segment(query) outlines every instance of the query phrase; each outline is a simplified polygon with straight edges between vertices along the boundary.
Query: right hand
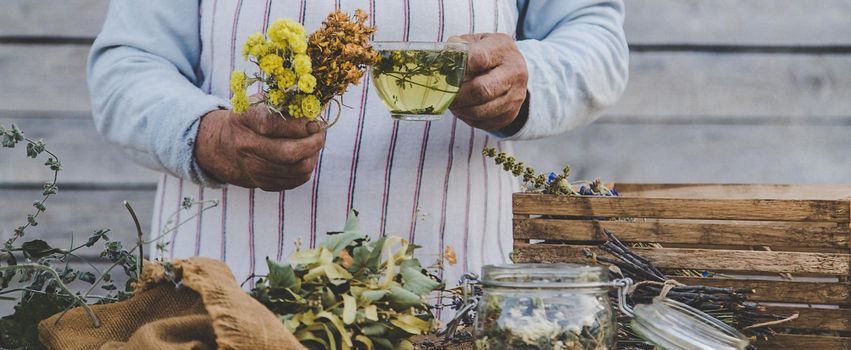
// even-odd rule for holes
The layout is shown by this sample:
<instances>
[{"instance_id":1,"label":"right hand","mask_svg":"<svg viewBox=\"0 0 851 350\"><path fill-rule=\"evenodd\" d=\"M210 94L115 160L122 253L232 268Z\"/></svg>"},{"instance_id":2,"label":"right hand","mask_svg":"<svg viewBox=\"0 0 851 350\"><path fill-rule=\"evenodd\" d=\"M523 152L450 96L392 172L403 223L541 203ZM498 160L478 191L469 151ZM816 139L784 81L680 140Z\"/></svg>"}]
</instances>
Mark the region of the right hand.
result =
<instances>
[{"instance_id":1,"label":"right hand","mask_svg":"<svg viewBox=\"0 0 851 350\"><path fill-rule=\"evenodd\" d=\"M265 191L279 191L293 189L309 181L316 165L321 150L325 142L325 132L318 122L301 119L284 119L261 106L251 108L240 115L227 110L212 111L202 117L195 145L194 156L202 169L221 182L248 188L259 188Z\"/></svg>"}]
</instances>

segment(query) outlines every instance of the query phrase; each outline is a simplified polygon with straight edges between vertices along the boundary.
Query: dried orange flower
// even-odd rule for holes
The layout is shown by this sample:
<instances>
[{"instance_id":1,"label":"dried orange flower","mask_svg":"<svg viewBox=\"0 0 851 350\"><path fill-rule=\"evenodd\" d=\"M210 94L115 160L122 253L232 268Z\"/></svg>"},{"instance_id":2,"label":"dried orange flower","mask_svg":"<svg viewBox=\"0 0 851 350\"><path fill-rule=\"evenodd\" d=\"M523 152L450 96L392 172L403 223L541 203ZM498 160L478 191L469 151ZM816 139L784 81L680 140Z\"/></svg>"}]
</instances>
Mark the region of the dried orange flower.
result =
<instances>
[{"instance_id":1,"label":"dried orange flower","mask_svg":"<svg viewBox=\"0 0 851 350\"><path fill-rule=\"evenodd\" d=\"M350 268L353 264L354 263L353 258L348 252L348 251L344 249L340 251L339 256L341 258L342 262L342 266L346 268Z\"/></svg>"},{"instance_id":2,"label":"dried orange flower","mask_svg":"<svg viewBox=\"0 0 851 350\"><path fill-rule=\"evenodd\" d=\"M313 74L317 78L316 91L322 103L326 103L337 95L344 93L350 84L357 85L362 77L367 66L377 63L379 59L379 54L370 44L370 37L377 29L366 24L368 14L358 8L353 17L342 11L332 12L326 19L320 29L310 35L307 52L311 59L314 70Z\"/></svg>"},{"instance_id":3,"label":"dried orange flower","mask_svg":"<svg viewBox=\"0 0 851 350\"><path fill-rule=\"evenodd\" d=\"M444 258L449 264L450 266L454 266L457 262L457 256L454 250L451 246L447 245L445 249Z\"/></svg>"}]
</instances>

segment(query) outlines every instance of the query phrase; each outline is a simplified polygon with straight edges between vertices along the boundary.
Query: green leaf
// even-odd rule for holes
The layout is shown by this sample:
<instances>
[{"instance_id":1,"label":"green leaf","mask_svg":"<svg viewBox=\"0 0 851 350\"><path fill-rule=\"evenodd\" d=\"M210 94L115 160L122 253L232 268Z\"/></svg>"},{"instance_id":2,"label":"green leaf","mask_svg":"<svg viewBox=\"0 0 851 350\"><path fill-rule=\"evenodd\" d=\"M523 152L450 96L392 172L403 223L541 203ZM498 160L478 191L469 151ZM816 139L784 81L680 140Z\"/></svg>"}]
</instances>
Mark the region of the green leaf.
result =
<instances>
[{"instance_id":1,"label":"green leaf","mask_svg":"<svg viewBox=\"0 0 851 350\"><path fill-rule=\"evenodd\" d=\"M50 169L54 171L58 171L62 169L61 162L57 159L52 158L48 158L48 159L44 164L44 165L49 167Z\"/></svg>"},{"instance_id":2,"label":"green leaf","mask_svg":"<svg viewBox=\"0 0 851 350\"><path fill-rule=\"evenodd\" d=\"M47 196L48 195L54 194L58 192L58 187L56 184L50 183L45 183L44 186L43 195Z\"/></svg>"},{"instance_id":3,"label":"green leaf","mask_svg":"<svg viewBox=\"0 0 851 350\"><path fill-rule=\"evenodd\" d=\"M352 209L350 213L347 218L344 228L343 232L360 232L359 219L358 217L360 213L356 210Z\"/></svg>"},{"instance_id":4,"label":"green leaf","mask_svg":"<svg viewBox=\"0 0 851 350\"><path fill-rule=\"evenodd\" d=\"M412 259L401 262L401 273L404 284L404 288L418 295L426 295L438 288L441 284L440 282L433 280L430 276L423 274L420 262L416 259Z\"/></svg>"},{"instance_id":5,"label":"green leaf","mask_svg":"<svg viewBox=\"0 0 851 350\"><path fill-rule=\"evenodd\" d=\"M375 336L383 335L387 332L387 328L383 323L373 322L361 327L361 332L365 335L371 337L376 342Z\"/></svg>"},{"instance_id":6,"label":"green leaf","mask_svg":"<svg viewBox=\"0 0 851 350\"><path fill-rule=\"evenodd\" d=\"M359 232L341 232L343 233L329 234L320 247L324 247L330 251L335 255L350 245L354 242L358 240L364 240L368 237Z\"/></svg>"},{"instance_id":7,"label":"green leaf","mask_svg":"<svg viewBox=\"0 0 851 350\"><path fill-rule=\"evenodd\" d=\"M47 210L47 209L44 203L40 201L36 201L32 203L34 204L33 205L38 211L43 212Z\"/></svg>"},{"instance_id":8,"label":"green leaf","mask_svg":"<svg viewBox=\"0 0 851 350\"><path fill-rule=\"evenodd\" d=\"M79 273L78 279L85 282L92 284L96 281L96 277L93 273L89 272L84 272L80 274Z\"/></svg>"},{"instance_id":9,"label":"green leaf","mask_svg":"<svg viewBox=\"0 0 851 350\"><path fill-rule=\"evenodd\" d=\"M392 286L390 289L390 293L387 298L393 303L395 307L400 309L405 308L420 306L424 303L420 295L418 295L406 289L396 286Z\"/></svg>"},{"instance_id":10,"label":"green leaf","mask_svg":"<svg viewBox=\"0 0 851 350\"><path fill-rule=\"evenodd\" d=\"M42 240L34 240L23 243L21 247L23 251L24 255L32 259L39 259L56 253L61 251L60 249L51 247L48 243Z\"/></svg>"},{"instance_id":11,"label":"green leaf","mask_svg":"<svg viewBox=\"0 0 851 350\"><path fill-rule=\"evenodd\" d=\"M270 286L274 288L285 288L296 289L300 288L300 281L296 276L292 267L290 264L283 264L275 261L267 257L266 259L269 271L267 278Z\"/></svg>"},{"instance_id":12,"label":"green leaf","mask_svg":"<svg viewBox=\"0 0 851 350\"><path fill-rule=\"evenodd\" d=\"M28 143L27 146L26 150L27 156L34 159L37 158L40 153L44 152L46 146L43 140L39 140L33 143Z\"/></svg>"},{"instance_id":13,"label":"green leaf","mask_svg":"<svg viewBox=\"0 0 851 350\"><path fill-rule=\"evenodd\" d=\"M361 298L368 303L371 304L380 300L386 296L391 291L385 290L369 290L365 291L361 294Z\"/></svg>"},{"instance_id":14,"label":"green leaf","mask_svg":"<svg viewBox=\"0 0 851 350\"><path fill-rule=\"evenodd\" d=\"M91 247L100 240L102 239L108 241L109 239L107 235L105 235L111 231L108 229L102 229L94 232L88 239L85 245L87 247Z\"/></svg>"},{"instance_id":15,"label":"green leaf","mask_svg":"<svg viewBox=\"0 0 851 350\"><path fill-rule=\"evenodd\" d=\"M353 264L349 271L358 271L366 269L373 272L379 272L381 261L381 254L387 237L382 237L377 240L368 244L354 248L353 253Z\"/></svg>"}]
</instances>

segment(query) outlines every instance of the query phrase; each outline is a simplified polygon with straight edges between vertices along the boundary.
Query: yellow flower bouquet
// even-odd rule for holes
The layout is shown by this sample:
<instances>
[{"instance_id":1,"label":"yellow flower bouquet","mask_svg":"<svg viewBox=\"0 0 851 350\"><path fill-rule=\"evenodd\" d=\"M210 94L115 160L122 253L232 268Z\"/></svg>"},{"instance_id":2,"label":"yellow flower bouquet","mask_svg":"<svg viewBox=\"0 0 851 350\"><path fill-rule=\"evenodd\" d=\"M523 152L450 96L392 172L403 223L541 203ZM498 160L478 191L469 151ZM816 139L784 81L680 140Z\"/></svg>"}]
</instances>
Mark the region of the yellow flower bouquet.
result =
<instances>
[{"instance_id":1,"label":"yellow flower bouquet","mask_svg":"<svg viewBox=\"0 0 851 350\"><path fill-rule=\"evenodd\" d=\"M303 118L311 120L319 119L327 126L331 126L337 120L330 121L320 116L331 101L339 102L339 97L346 92L349 86L358 84L367 66L375 64L380 56L371 46L369 39L376 29L366 24L367 14L360 9L352 16L340 11L333 12L326 19L320 29L308 36L302 25L289 19L280 19L272 22L266 33L257 33L250 35L243 46L242 53L245 59L257 65L259 71L251 76L242 71L232 71L230 86L233 93L231 101L235 113L245 112L250 106L263 105L282 117ZM260 94L250 100L245 88L256 83L260 84Z\"/></svg>"}]
</instances>

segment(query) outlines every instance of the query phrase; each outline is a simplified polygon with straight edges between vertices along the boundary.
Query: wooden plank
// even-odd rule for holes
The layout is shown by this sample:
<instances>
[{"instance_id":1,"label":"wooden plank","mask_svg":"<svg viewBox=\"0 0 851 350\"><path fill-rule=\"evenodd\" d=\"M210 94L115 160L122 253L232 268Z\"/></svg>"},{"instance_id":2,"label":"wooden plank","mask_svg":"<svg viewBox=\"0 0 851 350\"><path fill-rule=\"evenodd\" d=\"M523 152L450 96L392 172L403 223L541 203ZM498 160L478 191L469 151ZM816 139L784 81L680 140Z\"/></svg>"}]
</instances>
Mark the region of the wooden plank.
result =
<instances>
[{"instance_id":1,"label":"wooden plank","mask_svg":"<svg viewBox=\"0 0 851 350\"><path fill-rule=\"evenodd\" d=\"M622 196L666 198L681 198L685 197L694 198L745 199L851 199L851 185L847 184L816 185L786 184L706 184L690 183L670 184L654 183L650 184L618 183L616 188Z\"/></svg>"},{"instance_id":2,"label":"wooden plank","mask_svg":"<svg viewBox=\"0 0 851 350\"><path fill-rule=\"evenodd\" d=\"M720 0L711 2L701 1L655 0L635 0L626 3L626 13L625 29L631 44L725 44L748 45L828 45L851 44L851 39L841 34L851 32L851 24L846 19L851 16L851 4L846 0L787 0L779 7L774 0ZM68 0L59 2L46 0L5 0L0 5L0 35L19 36L94 37L98 32L105 16L109 0Z\"/></svg>"},{"instance_id":3,"label":"wooden plank","mask_svg":"<svg viewBox=\"0 0 851 350\"><path fill-rule=\"evenodd\" d=\"M825 184L848 183L851 170L848 151L851 147L851 125L800 125L656 124L616 124L596 123L558 136L542 140L513 143L515 156L539 171L558 171L569 163L574 171L572 179L593 179L600 176L605 181L637 183L661 182L666 183L768 183Z\"/></svg>"},{"instance_id":4,"label":"wooden plank","mask_svg":"<svg viewBox=\"0 0 851 350\"><path fill-rule=\"evenodd\" d=\"M0 124L7 126L14 123L29 137L33 139L43 138L51 150L58 155L63 164L63 169L60 173L60 183L84 182L92 182L104 184L144 184L153 185L158 177L157 172L142 167L133 163L119 147L111 144L98 134L90 119L8 119L0 117ZM13 149L0 148L0 177L3 185L44 182L52 178L52 171L44 166L44 159L34 160L27 158L24 146Z\"/></svg>"},{"instance_id":5,"label":"wooden plank","mask_svg":"<svg viewBox=\"0 0 851 350\"><path fill-rule=\"evenodd\" d=\"M805 123L818 121L823 122L848 123L851 100L846 98L851 90L851 55L834 54L818 55L796 54L734 54L722 55L711 53L677 52L635 52L630 54L630 72L629 83L620 101L600 120L625 122L648 121L669 122L720 122L737 123L760 122L783 123L794 122Z\"/></svg>"},{"instance_id":6,"label":"wooden plank","mask_svg":"<svg viewBox=\"0 0 851 350\"><path fill-rule=\"evenodd\" d=\"M834 275L849 275L850 254L761 251L713 250L701 249L671 248L632 248L635 252L661 268L672 269L693 269L719 271L758 273L762 272L779 273ZM514 262L538 262L547 263L560 262L589 263L590 260L583 255L583 249L587 248L599 256L610 256L594 246L585 246L550 244L514 244Z\"/></svg>"},{"instance_id":7,"label":"wooden plank","mask_svg":"<svg viewBox=\"0 0 851 350\"><path fill-rule=\"evenodd\" d=\"M703 285L715 287L735 288L739 289L750 288L756 292L748 295L748 301L790 303L851 305L851 284L847 283L778 281L756 280L757 279L746 280L719 278L707 278L674 276L673 278L682 283L690 285Z\"/></svg>"},{"instance_id":8,"label":"wooden plank","mask_svg":"<svg viewBox=\"0 0 851 350\"><path fill-rule=\"evenodd\" d=\"M73 232L79 242L84 239L94 230L108 228L113 232L112 238L132 241L136 231L133 221L122 204L124 200L130 201L136 211L144 230L149 231L155 195L154 190L96 190L61 190L56 196L49 199L47 203L48 210L39 217L39 225L29 230L25 238L30 239L43 239L62 247L68 244L68 239ZM0 235L5 240L13 228L26 222L26 215L31 213L32 203L40 195L40 191L10 190L0 190Z\"/></svg>"},{"instance_id":9,"label":"wooden plank","mask_svg":"<svg viewBox=\"0 0 851 350\"><path fill-rule=\"evenodd\" d=\"M811 200L749 200L735 199L729 200L620 197L556 196L531 193L520 193L513 196L513 212L518 214L575 216L582 217L619 217L642 218L687 219L728 220L791 221L815 221L850 222L849 201Z\"/></svg>"},{"instance_id":10,"label":"wooden plank","mask_svg":"<svg viewBox=\"0 0 851 350\"><path fill-rule=\"evenodd\" d=\"M0 99L3 103L0 110L7 111L50 111L56 113L90 111L90 105L86 80L86 64L89 47L84 45L0 45L0 74L3 78L3 87L0 91ZM5 113L0 112L0 118Z\"/></svg>"},{"instance_id":11,"label":"wooden plank","mask_svg":"<svg viewBox=\"0 0 851 350\"><path fill-rule=\"evenodd\" d=\"M778 334L771 337L767 340L759 340L754 344L761 350L792 350L807 349L830 350L846 350L851 349L851 338L847 337L839 337L815 335Z\"/></svg>"},{"instance_id":12,"label":"wooden plank","mask_svg":"<svg viewBox=\"0 0 851 350\"><path fill-rule=\"evenodd\" d=\"M631 0L626 2L625 29L631 44L667 44L671 43L692 44L780 45L789 46L832 45L851 45L851 37L843 34L851 32L851 2L844 0L786 0L780 3L774 0L723 0L701 1L663 0Z\"/></svg>"},{"instance_id":13,"label":"wooden plank","mask_svg":"<svg viewBox=\"0 0 851 350\"><path fill-rule=\"evenodd\" d=\"M657 220L647 222L640 220L631 222L627 221L563 220L554 219L514 219L514 237L518 239L535 239L598 242L606 240L604 229L615 232L620 240L630 242L643 242L724 245L787 247L791 248L802 247L848 248L851 229L847 224L798 222L762 222L752 223L748 222L724 223L681 223Z\"/></svg>"},{"instance_id":14,"label":"wooden plank","mask_svg":"<svg viewBox=\"0 0 851 350\"><path fill-rule=\"evenodd\" d=\"M23 36L76 37L94 38L100 30L106 15L109 0L65 0L61 1L43 0L3 0L0 4L0 37L9 36Z\"/></svg>"},{"instance_id":15,"label":"wooden plank","mask_svg":"<svg viewBox=\"0 0 851 350\"><path fill-rule=\"evenodd\" d=\"M632 54L630 60L630 82L623 97L600 121L607 122L728 122L737 123L754 122L779 123L792 122L804 124L818 122L847 123L851 115L851 99L846 98L851 90L851 55L759 54L720 55L704 53L661 53L643 52ZM4 89L0 90L1 109L11 111L88 111L90 107L85 80L85 66L88 48L80 45L0 45L0 73L4 78Z\"/></svg>"},{"instance_id":16,"label":"wooden plank","mask_svg":"<svg viewBox=\"0 0 851 350\"><path fill-rule=\"evenodd\" d=\"M766 310L770 313L782 316L790 316L796 313L800 316L796 319L778 326L777 328L802 329L848 332L851 331L851 309L791 307L775 306L766 306Z\"/></svg>"}]
</instances>

